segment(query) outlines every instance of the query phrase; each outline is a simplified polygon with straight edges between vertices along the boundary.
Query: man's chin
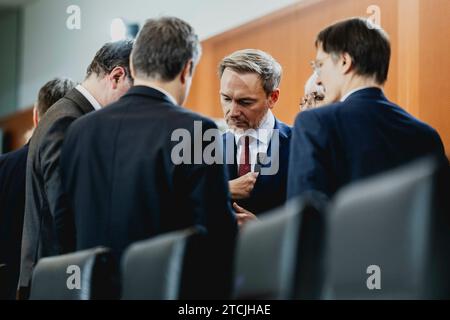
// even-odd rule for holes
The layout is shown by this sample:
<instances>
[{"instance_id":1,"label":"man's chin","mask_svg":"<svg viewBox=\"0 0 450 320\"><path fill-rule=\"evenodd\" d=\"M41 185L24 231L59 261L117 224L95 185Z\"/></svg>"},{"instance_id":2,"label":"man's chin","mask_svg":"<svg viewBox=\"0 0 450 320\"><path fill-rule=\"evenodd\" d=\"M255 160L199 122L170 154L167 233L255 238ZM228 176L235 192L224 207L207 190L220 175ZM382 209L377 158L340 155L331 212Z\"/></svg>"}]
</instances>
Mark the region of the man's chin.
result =
<instances>
[{"instance_id":1,"label":"man's chin","mask_svg":"<svg viewBox=\"0 0 450 320\"><path fill-rule=\"evenodd\" d=\"M229 128L234 131L238 132L241 131L243 132L249 129L248 124L243 122L235 122L231 123L228 123Z\"/></svg>"}]
</instances>

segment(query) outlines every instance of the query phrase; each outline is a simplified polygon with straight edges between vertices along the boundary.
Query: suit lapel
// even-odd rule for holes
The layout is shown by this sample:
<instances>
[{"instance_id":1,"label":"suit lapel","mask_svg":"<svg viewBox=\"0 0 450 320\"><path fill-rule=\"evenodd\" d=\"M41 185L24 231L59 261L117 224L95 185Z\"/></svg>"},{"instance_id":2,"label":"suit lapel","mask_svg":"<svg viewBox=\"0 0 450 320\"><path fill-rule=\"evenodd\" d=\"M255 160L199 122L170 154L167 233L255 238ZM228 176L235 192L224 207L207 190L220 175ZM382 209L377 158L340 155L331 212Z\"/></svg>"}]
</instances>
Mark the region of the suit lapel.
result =
<instances>
[{"instance_id":1,"label":"suit lapel","mask_svg":"<svg viewBox=\"0 0 450 320\"><path fill-rule=\"evenodd\" d=\"M84 95L75 88L70 91L70 92L66 94L65 98L66 98L72 101L77 105L79 109L82 114L86 114L90 112L95 110L91 103L84 97Z\"/></svg>"},{"instance_id":2,"label":"suit lapel","mask_svg":"<svg viewBox=\"0 0 450 320\"><path fill-rule=\"evenodd\" d=\"M272 155L277 157L278 165L278 172L273 175L259 175L256 182L253 190L253 194L258 193L262 186L271 187L275 184L277 179L279 179L278 174L282 169L281 166L283 165L280 158L283 153L283 149L286 145L285 141L287 138L286 134L283 129L278 120L275 118L274 130L278 130L278 146L277 150L272 150L273 144L272 146L273 138L270 139L267 151L267 157L269 157L269 163L261 165L261 168L270 168L273 164L273 159ZM274 155L272 151L276 152Z\"/></svg>"}]
</instances>

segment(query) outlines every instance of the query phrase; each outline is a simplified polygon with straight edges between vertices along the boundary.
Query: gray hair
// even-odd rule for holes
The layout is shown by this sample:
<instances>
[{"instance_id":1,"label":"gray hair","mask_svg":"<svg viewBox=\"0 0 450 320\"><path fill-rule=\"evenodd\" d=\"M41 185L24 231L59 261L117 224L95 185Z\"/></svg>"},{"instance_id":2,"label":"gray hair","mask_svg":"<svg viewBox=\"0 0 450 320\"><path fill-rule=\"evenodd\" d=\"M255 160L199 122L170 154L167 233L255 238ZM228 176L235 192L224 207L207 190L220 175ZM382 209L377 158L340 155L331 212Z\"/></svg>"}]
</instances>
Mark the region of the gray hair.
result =
<instances>
[{"instance_id":1,"label":"gray hair","mask_svg":"<svg viewBox=\"0 0 450 320\"><path fill-rule=\"evenodd\" d=\"M191 75L195 65L199 60L201 53L201 46L197 35L192 27L184 21L175 17L164 17L156 19L150 19L145 23L136 40L132 53L132 60L136 76L156 79L164 81L171 81L178 75L189 60L192 59L194 64L190 66Z\"/></svg>"},{"instance_id":2,"label":"gray hair","mask_svg":"<svg viewBox=\"0 0 450 320\"><path fill-rule=\"evenodd\" d=\"M262 50L254 49L243 49L245 50L240 50L233 53L224 58L219 65L218 69L219 77L222 77L224 70L227 68L239 73L254 73L258 74L262 82L263 88L267 95L274 91L280 84L282 72L282 67L272 56Z\"/></svg>"},{"instance_id":3,"label":"gray hair","mask_svg":"<svg viewBox=\"0 0 450 320\"><path fill-rule=\"evenodd\" d=\"M324 105L325 92L324 87L316 83L318 75L314 72L307 81L305 85L305 94L301 101L300 106L301 111L303 111L314 108Z\"/></svg>"},{"instance_id":4,"label":"gray hair","mask_svg":"<svg viewBox=\"0 0 450 320\"><path fill-rule=\"evenodd\" d=\"M317 85L317 83L316 82L318 77L316 73L313 73L307 81L305 85L305 95L316 93L320 95L324 95L324 90L323 86Z\"/></svg>"}]
</instances>

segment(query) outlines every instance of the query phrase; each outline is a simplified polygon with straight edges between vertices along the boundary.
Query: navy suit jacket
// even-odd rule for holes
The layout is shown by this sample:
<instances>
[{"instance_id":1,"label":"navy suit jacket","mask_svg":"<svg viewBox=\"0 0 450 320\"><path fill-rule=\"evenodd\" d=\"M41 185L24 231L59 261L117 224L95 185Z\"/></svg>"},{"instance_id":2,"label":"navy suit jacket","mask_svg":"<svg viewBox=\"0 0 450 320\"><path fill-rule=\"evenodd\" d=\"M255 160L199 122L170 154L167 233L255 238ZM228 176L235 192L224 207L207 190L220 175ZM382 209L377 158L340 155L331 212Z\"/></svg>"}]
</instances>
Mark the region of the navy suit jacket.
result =
<instances>
[{"instance_id":1,"label":"navy suit jacket","mask_svg":"<svg viewBox=\"0 0 450 320\"><path fill-rule=\"evenodd\" d=\"M0 264L5 263L8 267L9 282L7 285L10 299L15 299L15 293L19 274L21 243L25 201L25 180L26 164L28 152L28 144L17 150L0 156Z\"/></svg>"},{"instance_id":2,"label":"navy suit jacket","mask_svg":"<svg viewBox=\"0 0 450 320\"><path fill-rule=\"evenodd\" d=\"M341 187L349 183L390 169L429 154L436 154L441 158L445 158L444 148L438 133L428 125L415 118L398 106L388 100L379 88L367 88L353 93L343 102L335 103L324 107L302 112L297 116L293 130L288 185L288 199L308 191L318 191L330 197Z\"/></svg>"},{"instance_id":3,"label":"navy suit jacket","mask_svg":"<svg viewBox=\"0 0 450 320\"><path fill-rule=\"evenodd\" d=\"M80 250L101 245L111 248L118 257L129 244L161 234L194 226L201 226L211 236L220 238L224 242L235 237L237 225L230 201L224 166L220 164L208 165L204 163L178 164L172 160L172 151L180 142L172 139L176 130L189 134L192 139L188 146L192 148L190 161L194 156L194 127L200 123L204 132L209 129L217 128L212 120L203 117L172 103L168 97L159 91L145 86L135 86L116 102L105 108L80 118L71 125L64 141L61 160L62 178L75 216L76 236L76 249ZM200 141L200 151L208 143Z\"/></svg>"},{"instance_id":4,"label":"navy suit jacket","mask_svg":"<svg viewBox=\"0 0 450 320\"><path fill-rule=\"evenodd\" d=\"M249 198L236 201L243 208L257 215L282 205L286 201L287 181L288 166L291 134L291 128L275 118L275 122L274 129L279 129L278 172L273 175L264 175L260 173ZM230 180L238 178L237 149L235 142L235 136L230 132L223 134L224 155L224 161L227 165L228 171L228 176ZM226 162L227 146L233 146L233 163ZM276 150L272 150L272 143L270 141L267 152L267 156L272 160L277 158L275 154ZM261 167L270 167L274 163L261 164Z\"/></svg>"}]
</instances>

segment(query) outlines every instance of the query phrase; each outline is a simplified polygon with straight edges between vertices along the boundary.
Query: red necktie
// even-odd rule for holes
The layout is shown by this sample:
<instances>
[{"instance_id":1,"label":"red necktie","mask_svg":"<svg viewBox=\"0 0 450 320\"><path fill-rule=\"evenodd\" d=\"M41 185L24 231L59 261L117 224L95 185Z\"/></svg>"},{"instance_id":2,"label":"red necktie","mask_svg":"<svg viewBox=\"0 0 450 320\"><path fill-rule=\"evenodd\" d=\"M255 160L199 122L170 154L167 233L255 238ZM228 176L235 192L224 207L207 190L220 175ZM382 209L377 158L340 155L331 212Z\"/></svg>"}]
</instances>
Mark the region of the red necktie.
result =
<instances>
[{"instance_id":1,"label":"red necktie","mask_svg":"<svg viewBox=\"0 0 450 320\"><path fill-rule=\"evenodd\" d=\"M238 173L239 177L244 175L250 172L251 170L250 158L249 149L249 136L245 136L244 143L244 149L245 150L241 151L239 168Z\"/></svg>"}]
</instances>

